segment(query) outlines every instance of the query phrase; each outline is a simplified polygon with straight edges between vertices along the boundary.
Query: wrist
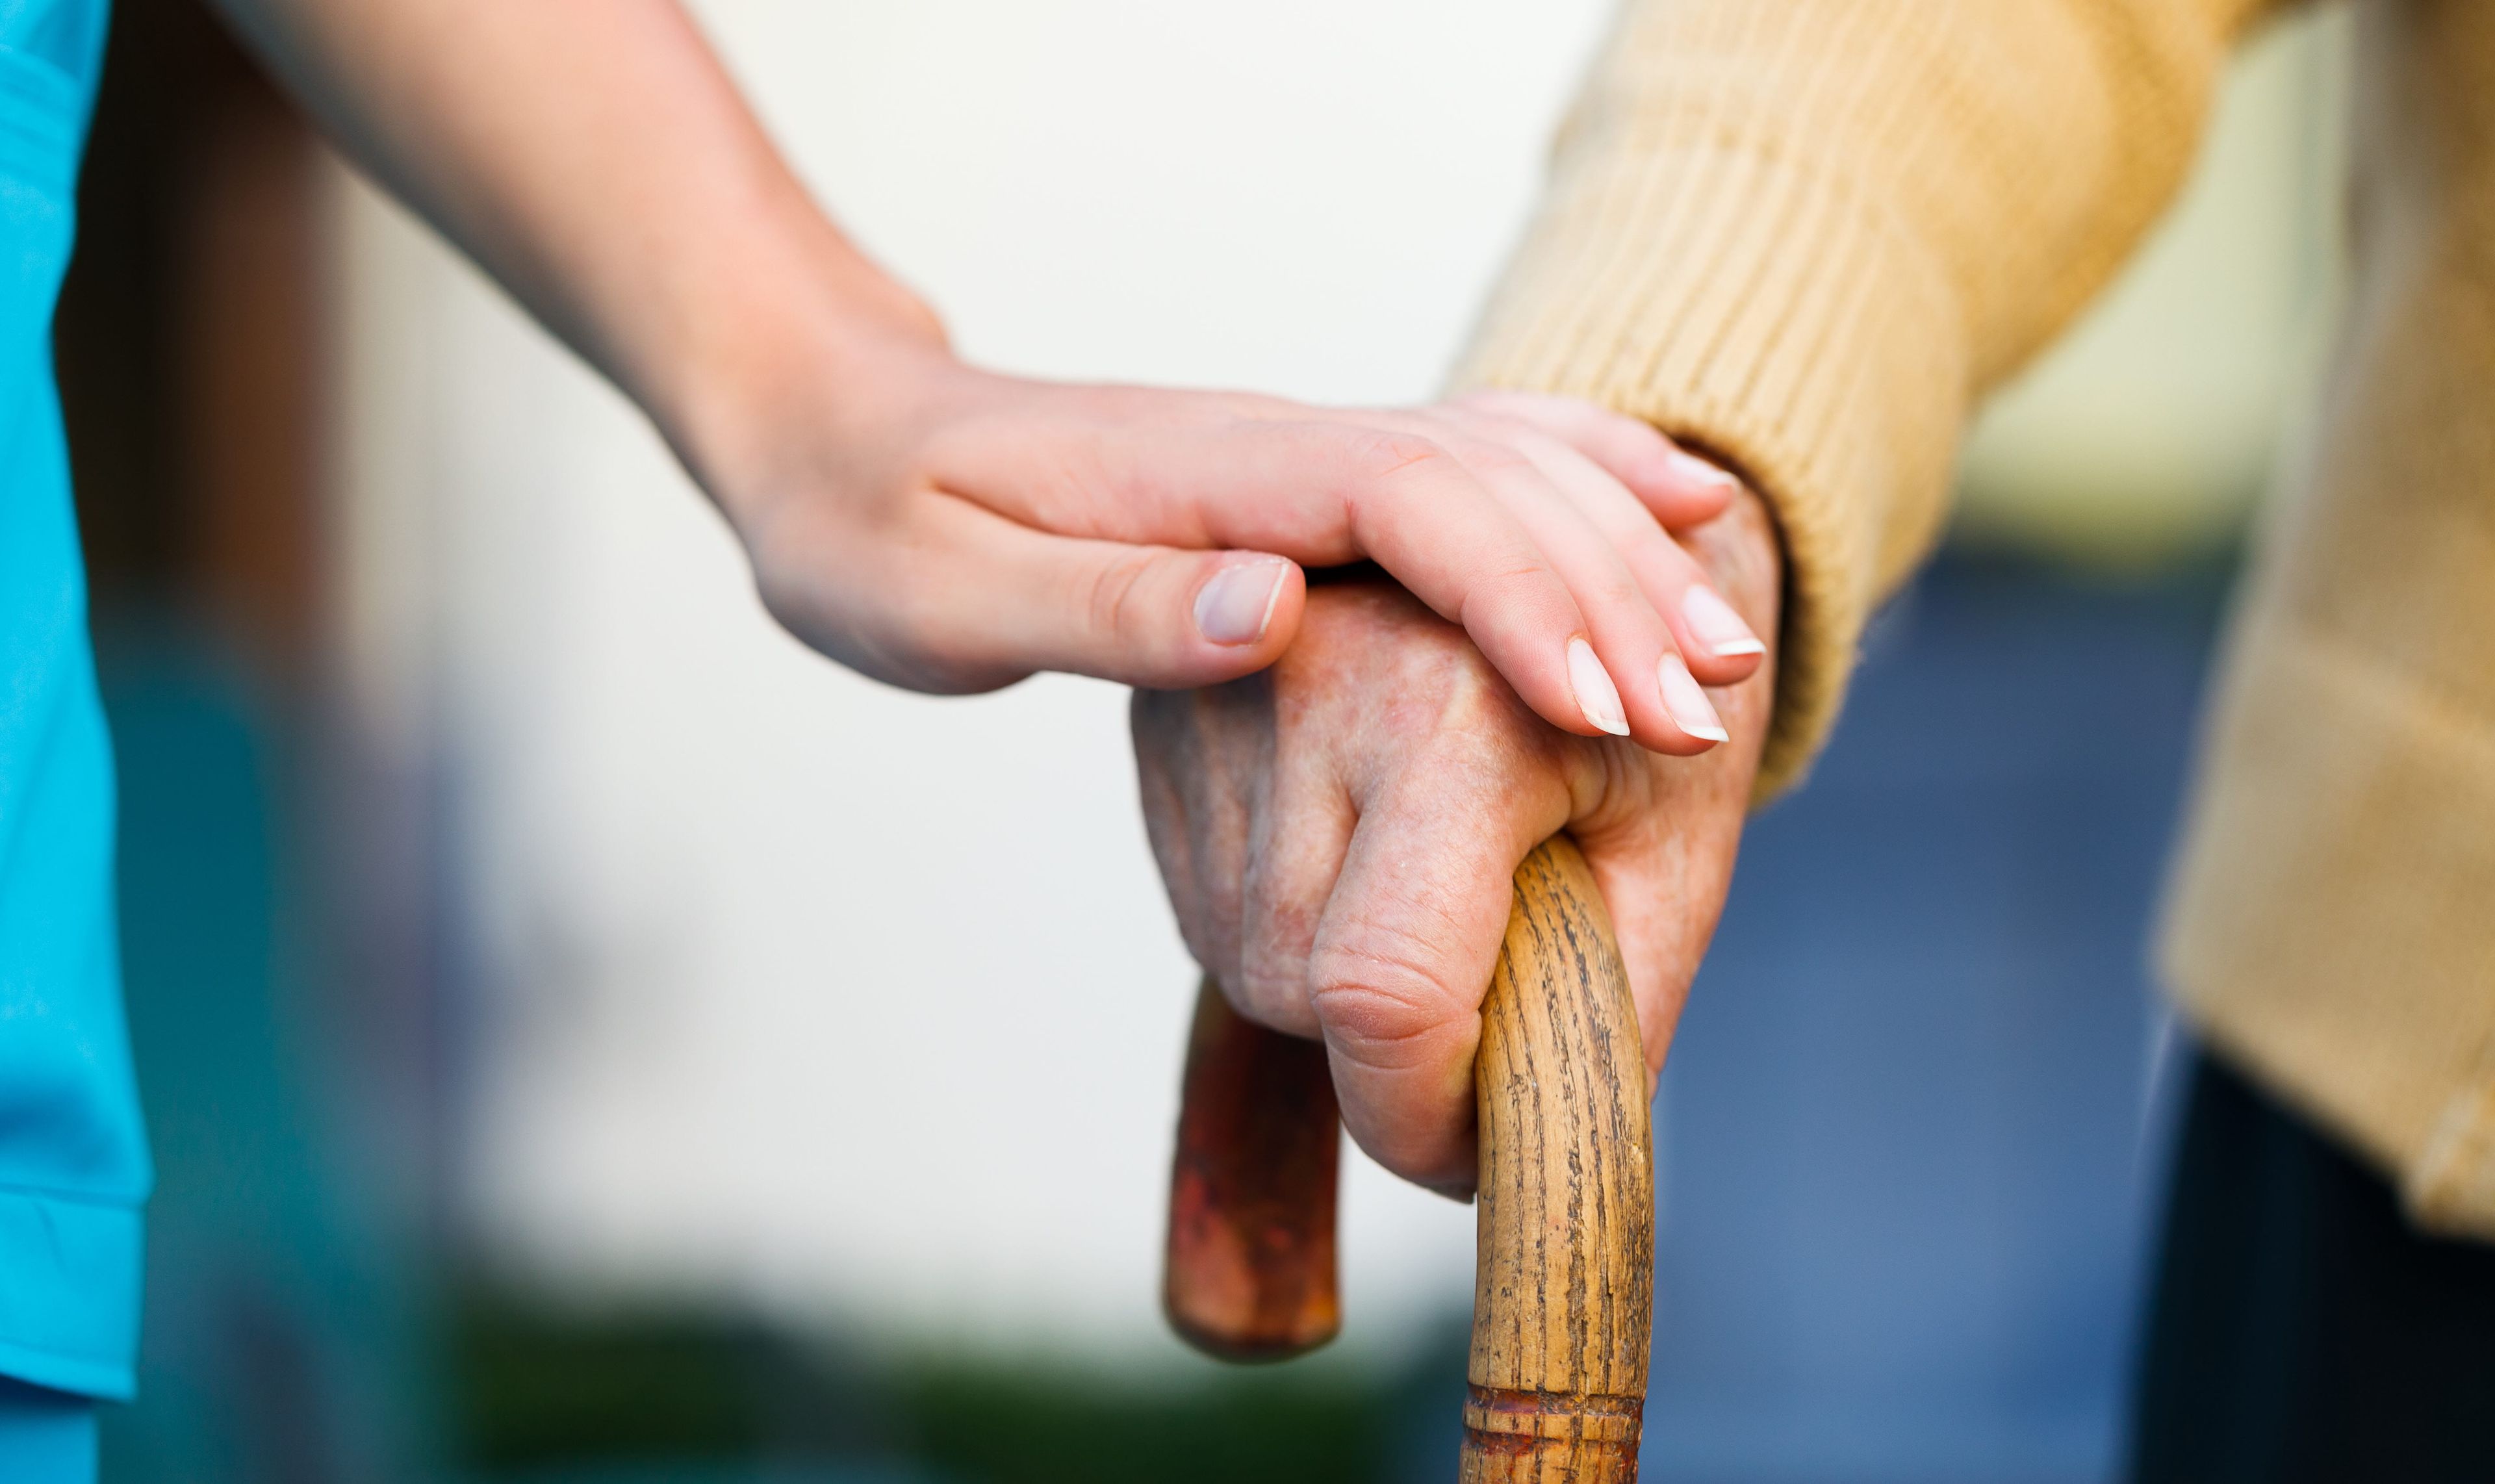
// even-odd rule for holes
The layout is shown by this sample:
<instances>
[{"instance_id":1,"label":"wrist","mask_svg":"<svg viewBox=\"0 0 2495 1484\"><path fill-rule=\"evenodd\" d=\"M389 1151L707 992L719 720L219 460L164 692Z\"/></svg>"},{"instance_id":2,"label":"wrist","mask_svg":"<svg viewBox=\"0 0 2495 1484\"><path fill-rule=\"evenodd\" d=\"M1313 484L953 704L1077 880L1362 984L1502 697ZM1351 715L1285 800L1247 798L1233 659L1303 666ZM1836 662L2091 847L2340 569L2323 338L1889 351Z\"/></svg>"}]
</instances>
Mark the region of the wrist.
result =
<instances>
[{"instance_id":1,"label":"wrist","mask_svg":"<svg viewBox=\"0 0 2495 1484\"><path fill-rule=\"evenodd\" d=\"M731 523L743 528L755 507L791 484L815 482L852 436L888 424L911 389L959 371L939 318L925 303L848 248L827 222L816 217L813 244L785 243L775 252L754 254L721 275L684 346L635 392L680 459Z\"/></svg>"}]
</instances>

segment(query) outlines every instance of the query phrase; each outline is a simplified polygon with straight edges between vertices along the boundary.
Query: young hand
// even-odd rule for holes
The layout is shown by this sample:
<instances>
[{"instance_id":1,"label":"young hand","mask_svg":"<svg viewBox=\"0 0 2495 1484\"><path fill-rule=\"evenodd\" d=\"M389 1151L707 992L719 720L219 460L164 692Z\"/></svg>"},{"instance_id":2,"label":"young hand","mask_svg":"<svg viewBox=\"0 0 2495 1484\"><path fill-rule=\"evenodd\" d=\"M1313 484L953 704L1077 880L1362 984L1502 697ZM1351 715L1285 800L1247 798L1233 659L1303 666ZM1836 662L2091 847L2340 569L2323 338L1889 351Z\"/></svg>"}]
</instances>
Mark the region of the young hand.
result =
<instances>
[{"instance_id":1,"label":"young hand","mask_svg":"<svg viewBox=\"0 0 2495 1484\"><path fill-rule=\"evenodd\" d=\"M1057 386L974 371L952 356L931 315L847 241L790 171L677 0L216 0L350 150L649 413L741 534L770 609L807 641L871 674L926 690L979 690L1056 667L1162 688L1220 682L1272 662L1299 625L1304 565L1373 559L1472 640L1536 714L1568 732L1626 734L1660 752L1699 752L1723 734L1697 683L1729 684L1757 665L1758 645L1665 533L1722 510L1731 482L1636 422L1559 399L1492 395L1408 411L1329 411L1260 397Z\"/></svg>"},{"instance_id":2,"label":"young hand","mask_svg":"<svg viewBox=\"0 0 2495 1484\"><path fill-rule=\"evenodd\" d=\"M1669 534L1722 511L1734 482L1641 423L1566 399L1493 393L1412 410L1333 410L1253 395L1057 385L991 375L959 364L932 335L882 345L860 371L827 370L815 399L798 398L780 434L755 436L709 480L746 542L767 605L794 634L848 665L894 683L938 693L987 690L1049 668L1163 689L1217 684L1272 664L1298 632L1309 567L1372 560L1468 636L1536 714L1577 735L1623 734L1663 753L1702 752L1725 734L1700 685L1736 683L1758 666L1761 644Z\"/></svg>"}]
</instances>

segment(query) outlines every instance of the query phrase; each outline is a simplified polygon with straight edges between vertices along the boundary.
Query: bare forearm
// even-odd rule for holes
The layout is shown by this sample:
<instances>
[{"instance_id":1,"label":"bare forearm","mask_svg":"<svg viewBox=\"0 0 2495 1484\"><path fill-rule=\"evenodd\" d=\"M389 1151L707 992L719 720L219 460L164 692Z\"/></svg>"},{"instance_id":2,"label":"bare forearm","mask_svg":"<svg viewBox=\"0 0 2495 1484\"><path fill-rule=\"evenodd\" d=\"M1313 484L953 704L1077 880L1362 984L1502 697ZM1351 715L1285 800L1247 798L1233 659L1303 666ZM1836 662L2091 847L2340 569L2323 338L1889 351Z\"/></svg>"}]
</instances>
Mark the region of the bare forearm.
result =
<instances>
[{"instance_id":1,"label":"bare forearm","mask_svg":"<svg viewBox=\"0 0 2495 1484\"><path fill-rule=\"evenodd\" d=\"M1700 684L1727 685L1756 667L1758 645L1665 532L1709 519L1729 498L1730 480L1634 420L1555 398L1484 397L1432 409L1323 411L1262 398L1057 386L984 373L954 360L931 313L852 249L796 181L678 0L215 0L349 150L647 411L746 543L765 603L799 636L870 674L930 690L976 690L1054 667L1156 685L1203 683L1256 669L1287 644L1299 588L1291 564L1373 557L1440 614L1461 622L1540 716L1579 736L1606 732L1682 755L1722 739Z\"/></svg>"},{"instance_id":2,"label":"bare forearm","mask_svg":"<svg viewBox=\"0 0 2495 1484\"><path fill-rule=\"evenodd\" d=\"M843 346L901 336L938 338L933 317L849 246L796 181L691 19L673 0L215 0L221 9L357 161L476 260L548 326L649 410L696 463L735 437L720 388L787 385L798 356L815 372Z\"/></svg>"}]
</instances>

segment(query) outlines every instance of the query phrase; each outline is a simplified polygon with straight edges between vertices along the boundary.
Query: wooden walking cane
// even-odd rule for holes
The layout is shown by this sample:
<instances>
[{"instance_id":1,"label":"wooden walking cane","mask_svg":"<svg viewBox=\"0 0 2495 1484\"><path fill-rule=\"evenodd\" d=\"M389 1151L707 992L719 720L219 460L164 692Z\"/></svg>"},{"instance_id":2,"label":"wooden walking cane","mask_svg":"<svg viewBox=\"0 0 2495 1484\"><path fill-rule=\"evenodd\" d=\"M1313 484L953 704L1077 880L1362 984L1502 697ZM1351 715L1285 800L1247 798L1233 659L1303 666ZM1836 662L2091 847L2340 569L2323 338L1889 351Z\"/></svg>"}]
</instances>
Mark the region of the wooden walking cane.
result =
<instances>
[{"instance_id":1,"label":"wooden walking cane","mask_svg":"<svg viewBox=\"0 0 2495 1484\"><path fill-rule=\"evenodd\" d=\"M1606 910L1582 852L1562 835L1539 846L1517 870L1515 905L1487 1000L1475 1074L1480 1144L1477 1279L1460 1479L1466 1484L1618 1484L1635 1479L1651 1330L1653 1195L1648 1080L1636 1014ZM1323 1345L1339 1328L1335 1246L1338 1112L1322 1048L1240 1020L1209 980L1201 992L1188 1052L1173 1188L1164 1298L1172 1325L1192 1344L1225 1359L1281 1359Z\"/></svg>"}]
</instances>

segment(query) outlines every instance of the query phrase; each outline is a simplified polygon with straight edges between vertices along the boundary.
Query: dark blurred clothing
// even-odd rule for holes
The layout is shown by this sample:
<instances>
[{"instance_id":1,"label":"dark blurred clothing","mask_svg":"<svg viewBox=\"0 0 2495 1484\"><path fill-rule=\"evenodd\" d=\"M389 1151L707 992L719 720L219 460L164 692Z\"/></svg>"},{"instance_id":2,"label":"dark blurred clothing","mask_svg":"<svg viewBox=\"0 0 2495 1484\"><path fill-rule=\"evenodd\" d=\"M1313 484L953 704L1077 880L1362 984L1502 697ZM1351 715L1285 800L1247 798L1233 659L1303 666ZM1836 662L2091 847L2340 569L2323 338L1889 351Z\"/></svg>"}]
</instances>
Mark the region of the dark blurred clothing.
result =
<instances>
[{"instance_id":1,"label":"dark blurred clothing","mask_svg":"<svg viewBox=\"0 0 2495 1484\"><path fill-rule=\"evenodd\" d=\"M2202 1052L2193 1071L2138 1386L2132 1476L2136 1484L2377 1480L2396 1484L2495 1480L2495 1247L2427 1236L2409 1223L2386 1180L2217 1059Z\"/></svg>"}]
</instances>

